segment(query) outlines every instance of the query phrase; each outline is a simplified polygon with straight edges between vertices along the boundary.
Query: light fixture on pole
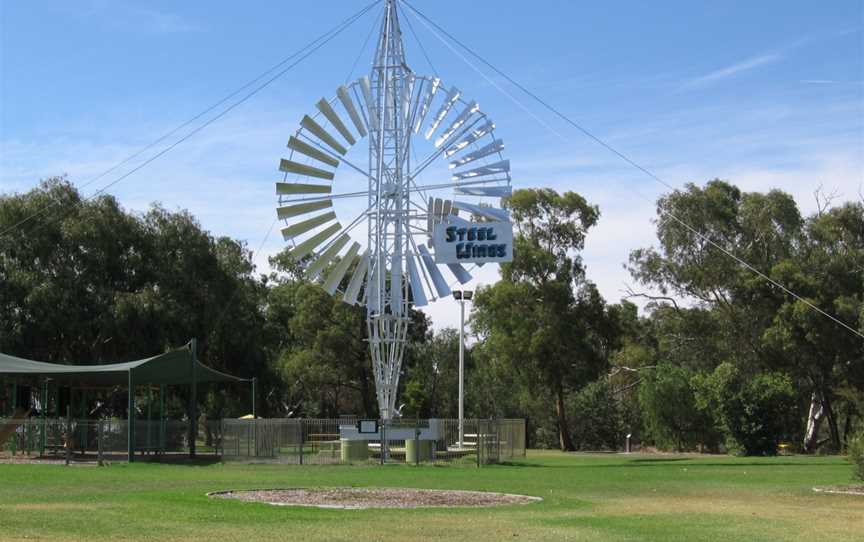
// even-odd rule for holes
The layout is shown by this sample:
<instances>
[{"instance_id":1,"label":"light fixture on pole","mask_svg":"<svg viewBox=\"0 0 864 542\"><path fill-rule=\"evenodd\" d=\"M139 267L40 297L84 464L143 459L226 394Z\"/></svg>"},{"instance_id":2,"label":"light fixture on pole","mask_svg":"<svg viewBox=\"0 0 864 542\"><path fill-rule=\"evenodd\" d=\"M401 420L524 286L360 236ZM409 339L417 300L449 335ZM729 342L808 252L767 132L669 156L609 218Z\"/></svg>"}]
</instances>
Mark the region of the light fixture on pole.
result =
<instances>
[{"instance_id":1,"label":"light fixture on pole","mask_svg":"<svg viewBox=\"0 0 864 542\"><path fill-rule=\"evenodd\" d=\"M460 304L459 354L459 374L458 397L458 447L460 450L464 448L464 331L465 317L464 302L472 300L473 292L469 290L454 290L453 296Z\"/></svg>"}]
</instances>

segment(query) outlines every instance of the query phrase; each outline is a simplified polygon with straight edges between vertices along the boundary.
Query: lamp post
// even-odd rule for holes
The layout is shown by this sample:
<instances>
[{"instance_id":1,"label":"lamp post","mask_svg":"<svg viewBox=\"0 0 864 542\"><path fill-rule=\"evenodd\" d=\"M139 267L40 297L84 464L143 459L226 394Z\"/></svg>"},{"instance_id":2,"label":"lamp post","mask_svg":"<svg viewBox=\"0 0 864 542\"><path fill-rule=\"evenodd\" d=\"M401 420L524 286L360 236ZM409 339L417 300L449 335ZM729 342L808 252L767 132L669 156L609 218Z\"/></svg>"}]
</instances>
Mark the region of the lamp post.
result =
<instances>
[{"instance_id":1,"label":"lamp post","mask_svg":"<svg viewBox=\"0 0 864 542\"><path fill-rule=\"evenodd\" d=\"M472 300L473 292L469 290L458 291L453 291L454 298L458 300L460 304L459 354L459 374L458 397L458 447L460 450L464 448L464 350L464 331L465 317L464 302Z\"/></svg>"}]
</instances>

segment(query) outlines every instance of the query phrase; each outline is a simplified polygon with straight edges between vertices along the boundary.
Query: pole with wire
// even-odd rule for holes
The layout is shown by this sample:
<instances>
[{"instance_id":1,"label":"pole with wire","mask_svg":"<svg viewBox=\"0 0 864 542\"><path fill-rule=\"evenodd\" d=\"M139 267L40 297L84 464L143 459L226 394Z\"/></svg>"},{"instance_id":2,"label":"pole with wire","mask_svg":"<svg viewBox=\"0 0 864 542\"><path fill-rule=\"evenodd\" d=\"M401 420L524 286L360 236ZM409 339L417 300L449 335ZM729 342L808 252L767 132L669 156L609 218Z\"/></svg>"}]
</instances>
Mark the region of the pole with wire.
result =
<instances>
[{"instance_id":1,"label":"pole with wire","mask_svg":"<svg viewBox=\"0 0 864 542\"><path fill-rule=\"evenodd\" d=\"M464 302L473 298L473 292L469 290L453 291L453 297L459 301L460 307L459 349L458 364L458 441L457 443L460 450L464 448L464 348L465 307Z\"/></svg>"}]
</instances>

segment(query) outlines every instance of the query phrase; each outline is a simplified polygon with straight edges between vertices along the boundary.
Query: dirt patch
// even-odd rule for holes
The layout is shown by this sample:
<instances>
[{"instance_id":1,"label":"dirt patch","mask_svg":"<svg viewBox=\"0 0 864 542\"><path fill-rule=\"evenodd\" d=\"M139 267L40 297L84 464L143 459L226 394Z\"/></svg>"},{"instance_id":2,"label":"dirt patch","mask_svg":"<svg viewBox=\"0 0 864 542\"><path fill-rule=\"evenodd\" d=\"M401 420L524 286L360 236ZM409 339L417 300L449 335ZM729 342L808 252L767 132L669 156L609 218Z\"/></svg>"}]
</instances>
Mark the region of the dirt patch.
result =
<instances>
[{"instance_id":1,"label":"dirt patch","mask_svg":"<svg viewBox=\"0 0 864 542\"><path fill-rule=\"evenodd\" d=\"M306 506L343 509L389 508L409 509L418 508L485 507L507 505L526 504L543 500L539 497L489 492L446 490L431 490L404 488L294 488L292 489L273 489L214 492L207 495L214 497L240 500L250 502L258 502L281 506Z\"/></svg>"},{"instance_id":2,"label":"dirt patch","mask_svg":"<svg viewBox=\"0 0 864 542\"><path fill-rule=\"evenodd\" d=\"M834 494L847 495L864 496L864 485L849 485L847 486L836 486L814 487L813 491L820 493Z\"/></svg>"}]
</instances>

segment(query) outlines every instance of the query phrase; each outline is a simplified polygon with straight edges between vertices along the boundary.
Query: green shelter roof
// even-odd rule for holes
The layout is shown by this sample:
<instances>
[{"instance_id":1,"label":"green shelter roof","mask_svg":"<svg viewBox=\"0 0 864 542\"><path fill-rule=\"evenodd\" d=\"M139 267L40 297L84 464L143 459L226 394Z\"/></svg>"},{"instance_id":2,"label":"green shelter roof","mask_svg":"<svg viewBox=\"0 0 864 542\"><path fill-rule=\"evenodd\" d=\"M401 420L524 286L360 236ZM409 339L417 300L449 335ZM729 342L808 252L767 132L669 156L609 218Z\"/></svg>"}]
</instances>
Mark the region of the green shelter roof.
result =
<instances>
[{"instance_id":1,"label":"green shelter roof","mask_svg":"<svg viewBox=\"0 0 864 542\"><path fill-rule=\"evenodd\" d=\"M119 363L88 365L57 364L24 359L0 353L0 376L48 378L63 384L89 386L103 386L128 385L130 372L136 384L159 384L178 385L191 383L194 362L195 380L202 383L215 382L246 382L250 380L219 372L194 360L189 346L141 360Z\"/></svg>"}]
</instances>

